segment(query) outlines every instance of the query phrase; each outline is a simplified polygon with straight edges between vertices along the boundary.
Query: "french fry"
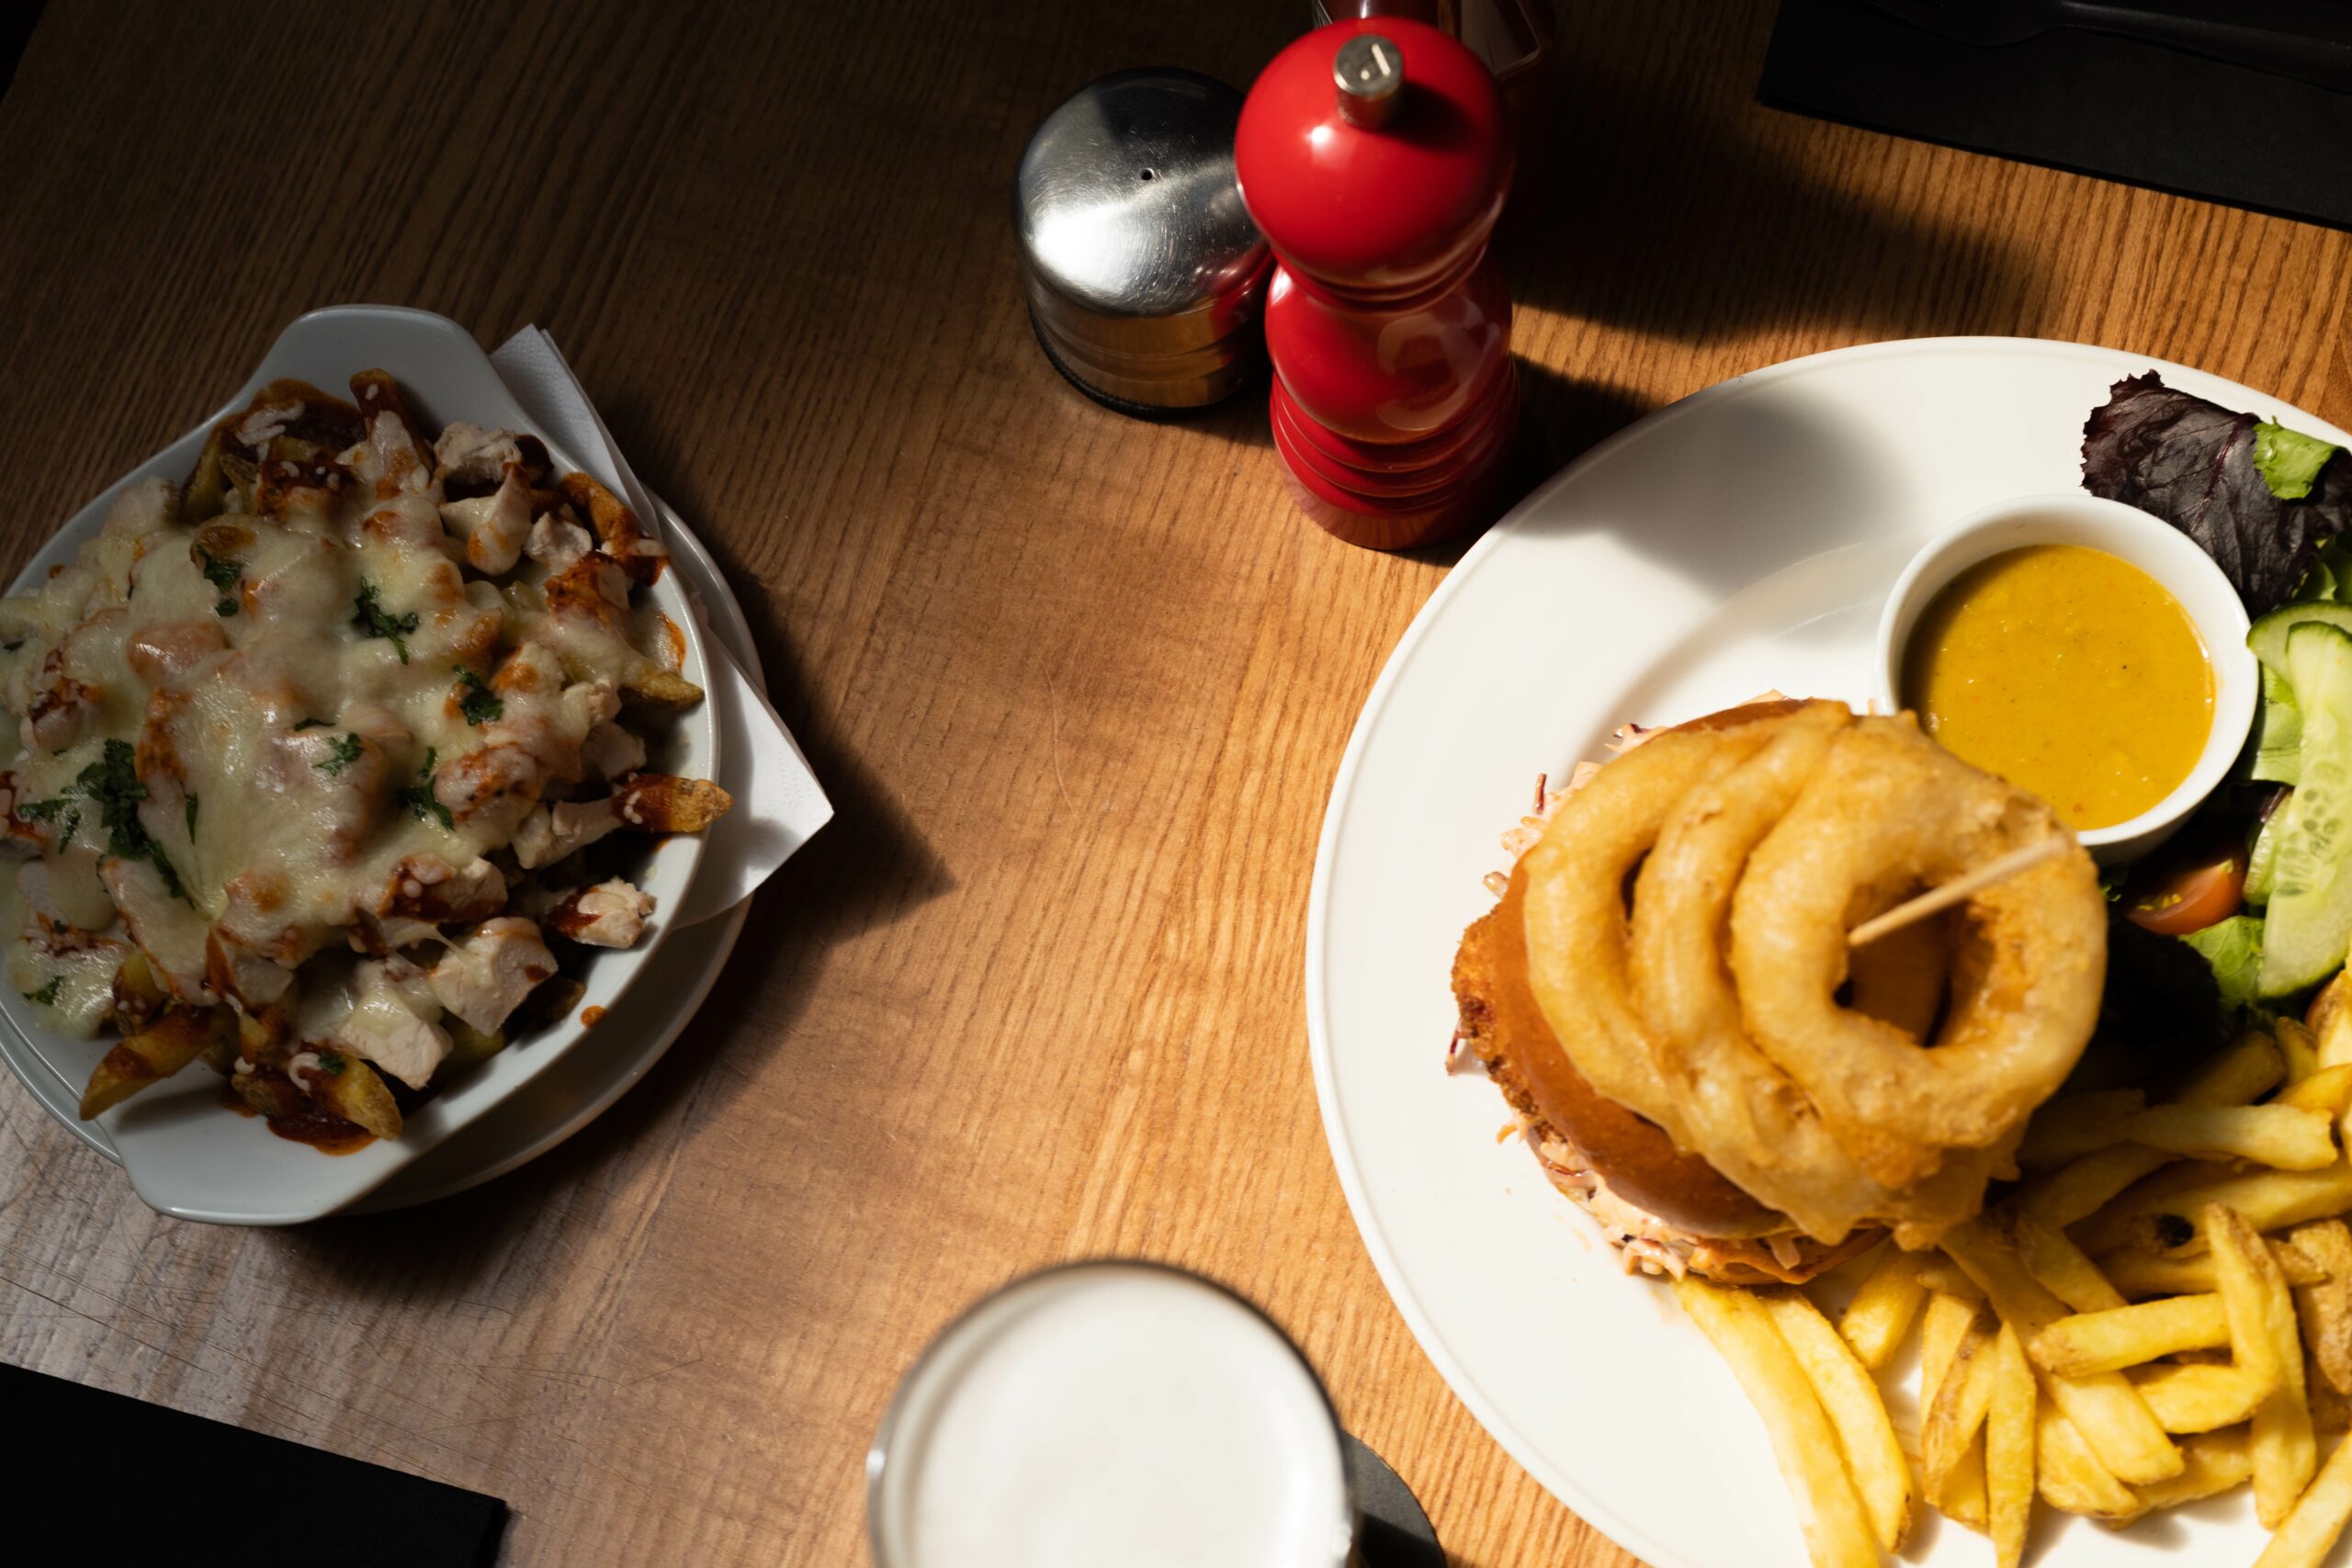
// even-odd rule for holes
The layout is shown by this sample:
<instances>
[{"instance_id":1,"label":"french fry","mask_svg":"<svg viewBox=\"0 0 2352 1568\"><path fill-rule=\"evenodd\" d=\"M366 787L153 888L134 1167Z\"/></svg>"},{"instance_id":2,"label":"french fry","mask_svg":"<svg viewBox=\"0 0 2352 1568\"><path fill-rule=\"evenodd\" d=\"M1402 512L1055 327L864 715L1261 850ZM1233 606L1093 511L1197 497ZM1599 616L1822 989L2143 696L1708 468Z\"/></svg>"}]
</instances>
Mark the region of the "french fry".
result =
<instances>
[{"instance_id":1,"label":"french fry","mask_svg":"<svg viewBox=\"0 0 2352 1568\"><path fill-rule=\"evenodd\" d=\"M2313 1033L2301 1023L2290 1018L2281 1017L2273 1024L2273 1034L2286 1066L2286 1083L2290 1088L2313 1077L2322 1067Z\"/></svg>"},{"instance_id":2,"label":"french fry","mask_svg":"<svg viewBox=\"0 0 2352 1568\"><path fill-rule=\"evenodd\" d=\"M616 809L625 828L652 833L690 833L704 830L732 807L733 796L712 781L656 773L636 773L620 781L612 793Z\"/></svg>"},{"instance_id":3,"label":"french fry","mask_svg":"<svg viewBox=\"0 0 2352 1568\"><path fill-rule=\"evenodd\" d=\"M2102 1273L2097 1264L2062 1232L2029 1215L2021 1214L2015 1219L2010 1230L2021 1261L2030 1275L2076 1313L2103 1312L2126 1305L2126 1298Z\"/></svg>"},{"instance_id":4,"label":"french fry","mask_svg":"<svg viewBox=\"0 0 2352 1568\"><path fill-rule=\"evenodd\" d=\"M2271 1252L2243 1215L2221 1203L2203 1207L2199 1219L2214 1252L2220 1293L2226 1306L2235 1362L2251 1381L2271 1390L2252 1418L2253 1469L2257 1517L2266 1527L2278 1528L2311 1478L2316 1464L2315 1438L2304 1393L2303 1358L2289 1287Z\"/></svg>"},{"instance_id":5,"label":"french fry","mask_svg":"<svg viewBox=\"0 0 2352 1568\"><path fill-rule=\"evenodd\" d=\"M2352 1105L2352 1064L2320 1067L2281 1091L2270 1103L2320 1111L2334 1121L2340 1119Z\"/></svg>"},{"instance_id":6,"label":"french fry","mask_svg":"<svg viewBox=\"0 0 2352 1568\"><path fill-rule=\"evenodd\" d=\"M1921 1426L1921 1482L1923 1493L1931 1500L1945 1501L1950 1495L1954 1472L1982 1429L1993 1388L1993 1332L1981 1321L1973 1323L1939 1381L1932 1404L1924 1408Z\"/></svg>"},{"instance_id":7,"label":"french fry","mask_svg":"<svg viewBox=\"0 0 2352 1568\"><path fill-rule=\"evenodd\" d=\"M2180 1473L2184 1460L2128 1380L2115 1371L2075 1376L2041 1371L2043 1387L2108 1471L2119 1481L2137 1483L2165 1480ZM1981 1216L1953 1228L1942 1240L1943 1248L1984 1289L1996 1312L2029 1345L2040 1331L2066 1314L2064 1303L2029 1274L2007 1242Z\"/></svg>"},{"instance_id":8,"label":"french fry","mask_svg":"<svg viewBox=\"0 0 2352 1568\"><path fill-rule=\"evenodd\" d=\"M134 947L118 968L110 986L117 1026L128 1033L136 1033L147 1028L161 1015L171 999L170 994L155 978L148 960L142 953Z\"/></svg>"},{"instance_id":9,"label":"french fry","mask_svg":"<svg viewBox=\"0 0 2352 1568\"><path fill-rule=\"evenodd\" d=\"M2064 1165L2122 1141L2119 1127L2145 1108L2145 1093L2134 1088L2086 1092L2051 1100L2035 1111L2015 1156L2020 1168L2030 1170L2045 1169Z\"/></svg>"},{"instance_id":10,"label":"french fry","mask_svg":"<svg viewBox=\"0 0 2352 1568\"><path fill-rule=\"evenodd\" d=\"M1837 1433L1849 1474L1884 1550L1896 1552L1909 1533L1915 1500L1912 1475L1877 1384L1852 1348L1805 1295L1790 1289L1758 1293L1768 1314L1795 1357Z\"/></svg>"},{"instance_id":11,"label":"french fry","mask_svg":"<svg viewBox=\"0 0 2352 1568\"><path fill-rule=\"evenodd\" d=\"M2333 1388L2307 1357L2306 1367L2306 1399L2315 1434L2343 1434L2352 1429L2352 1401Z\"/></svg>"},{"instance_id":12,"label":"french fry","mask_svg":"<svg viewBox=\"0 0 2352 1568\"><path fill-rule=\"evenodd\" d=\"M1920 1280L1930 1292L1973 1303L1982 1303L1984 1298L1982 1289L1947 1257L1937 1255L1923 1258L1917 1268Z\"/></svg>"},{"instance_id":13,"label":"french fry","mask_svg":"<svg viewBox=\"0 0 2352 1568\"><path fill-rule=\"evenodd\" d=\"M403 1124L401 1113L381 1077L368 1062L342 1053L321 1051L321 1066L301 1076L297 1085L332 1113L382 1139L391 1140L400 1137Z\"/></svg>"},{"instance_id":14,"label":"french fry","mask_svg":"<svg viewBox=\"0 0 2352 1568\"><path fill-rule=\"evenodd\" d=\"M2258 1031L2249 1031L2188 1074L2167 1099L2176 1103L2206 1106L2245 1105L2253 1102L2285 1081L2289 1068L2275 1040Z\"/></svg>"},{"instance_id":15,"label":"french fry","mask_svg":"<svg viewBox=\"0 0 2352 1568\"><path fill-rule=\"evenodd\" d=\"M1990 1524L1984 1443L1981 1431L1954 1465L1938 1504L1940 1509L1952 1521L1981 1534L1989 1533Z\"/></svg>"},{"instance_id":16,"label":"french fry","mask_svg":"<svg viewBox=\"0 0 2352 1568\"><path fill-rule=\"evenodd\" d=\"M2274 1247L2274 1253L2298 1254L2319 1262L2325 1271L2325 1279L2301 1282L2290 1277L2304 1348L2330 1387L2338 1394L2352 1393L2352 1231L2342 1220L2326 1220L2301 1226L2291 1234L2289 1248ZM2339 1070L2332 1067L2321 1069L2321 1076Z\"/></svg>"},{"instance_id":17,"label":"french fry","mask_svg":"<svg viewBox=\"0 0 2352 1568\"><path fill-rule=\"evenodd\" d=\"M2035 1469L2037 1384L2014 1327L2003 1324L1991 1358L1993 1384L1985 1421L1984 1460L1990 1534L1996 1552L1997 1568L2019 1568L2036 1489Z\"/></svg>"},{"instance_id":18,"label":"french fry","mask_svg":"<svg viewBox=\"0 0 2352 1568\"><path fill-rule=\"evenodd\" d=\"M705 698L703 688L675 673L655 668L648 668L624 676L621 684L621 694L627 703L669 714L684 713L698 704Z\"/></svg>"},{"instance_id":19,"label":"french fry","mask_svg":"<svg viewBox=\"0 0 2352 1568\"><path fill-rule=\"evenodd\" d=\"M2317 1568L2328 1558L2352 1516L2352 1440L2340 1444L2309 1487L2276 1528L2276 1532L2257 1560L2255 1568Z\"/></svg>"},{"instance_id":20,"label":"french fry","mask_svg":"<svg viewBox=\"0 0 2352 1568\"><path fill-rule=\"evenodd\" d=\"M1879 1568L1879 1540L1840 1456L1837 1436L1798 1360L1763 1306L1744 1290L1713 1285L1692 1274L1674 1282L1675 1299L1729 1363L1764 1424L1785 1478L1793 1492L1814 1568Z\"/></svg>"},{"instance_id":21,"label":"french fry","mask_svg":"<svg viewBox=\"0 0 2352 1568\"><path fill-rule=\"evenodd\" d=\"M175 1008L162 1014L149 1028L122 1039L105 1055L88 1080L79 1109L80 1119L88 1121L158 1081L180 1072L219 1042L234 1038L233 1014L228 1008Z\"/></svg>"},{"instance_id":22,"label":"french fry","mask_svg":"<svg viewBox=\"0 0 2352 1568\"><path fill-rule=\"evenodd\" d=\"M2055 1508L2093 1517L2120 1518L2135 1515L2141 1506L2136 1494L2108 1471L2075 1427L2052 1402L2045 1400L2037 1402L2036 1427L2037 1486L2042 1497Z\"/></svg>"},{"instance_id":23,"label":"french fry","mask_svg":"<svg viewBox=\"0 0 2352 1568\"><path fill-rule=\"evenodd\" d=\"M1979 1306L1962 1298L1936 1293L1930 1296L1921 1326L1919 1409L1923 1414L1931 1408L1939 1387L1980 1312Z\"/></svg>"},{"instance_id":24,"label":"french fry","mask_svg":"<svg viewBox=\"0 0 2352 1568\"><path fill-rule=\"evenodd\" d=\"M2172 1480L2134 1488L2140 1510L2124 1517L2105 1519L2101 1522L2119 1527L2131 1523L2142 1514L2217 1495L2246 1483L2254 1472L2249 1435L2243 1429L2206 1433L2188 1439L2182 1445L2185 1460L2184 1472Z\"/></svg>"},{"instance_id":25,"label":"french fry","mask_svg":"<svg viewBox=\"0 0 2352 1568\"><path fill-rule=\"evenodd\" d=\"M488 1032L477 1030L452 1013L442 1020L442 1025L450 1036L452 1046L446 1064L451 1069L463 1070L480 1065L504 1048L508 1041L503 1029Z\"/></svg>"},{"instance_id":26,"label":"french fry","mask_svg":"<svg viewBox=\"0 0 2352 1568\"><path fill-rule=\"evenodd\" d=\"M2034 1217L2052 1228L2066 1229L2100 1212L2118 1196L2172 1161L2169 1155L2137 1145L2118 1145L2089 1155L2026 1184L2008 1202L2014 1212Z\"/></svg>"},{"instance_id":27,"label":"french fry","mask_svg":"<svg viewBox=\"0 0 2352 1568\"><path fill-rule=\"evenodd\" d=\"M2121 1123L2120 1132L2124 1141L2201 1160L2246 1159L2278 1170L2307 1171L2324 1168L2338 1158L2331 1117L2323 1111L2275 1102L2259 1106L2204 1107L2174 1104L2149 1108Z\"/></svg>"},{"instance_id":28,"label":"french fry","mask_svg":"<svg viewBox=\"0 0 2352 1568\"><path fill-rule=\"evenodd\" d=\"M2155 1295L2211 1292L2218 1289L2211 1253L2184 1256L2162 1254L2127 1247L2097 1258L2100 1270L2128 1299ZM2293 1246L2274 1242L2272 1249L2291 1285L2315 1284L2328 1276Z\"/></svg>"},{"instance_id":29,"label":"french fry","mask_svg":"<svg viewBox=\"0 0 2352 1568\"><path fill-rule=\"evenodd\" d=\"M2179 1434L2209 1432L2249 1420L2269 1393L2261 1383L2234 1366L2186 1363L2147 1367L2133 1373L2133 1382L2165 1431Z\"/></svg>"},{"instance_id":30,"label":"french fry","mask_svg":"<svg viewBox=\"0 0 2352 1568\"><path fill-rule=\"evenodd\" d=\"M2352 1064L2352 981L2342 970L2323 988L2307 1010L2305 1021L2315 1036L2317 1056L2321 1066Z\"/></svg>"},{"instance_id":31,"label":"french fry","mask_svg":"<svg viewBox=\"0 0 2352 1568\"><path fill-rule=\"evenodd\" d=\"M2056 1320L2035 1334L2029 1346L2033 1361L2052 1373L2075 1377L2140 1365L2179 1351L2226 1347L2233 1343L2230 1324L2219 1293L2159 1298L2100 1312L2080 1314Z\"/></svg>"},{"instance_id":32,"label":"french fry","mask_svg":"<svg viewBox=\"0 0 2352 1568\"><path fill-rule=\"evenodd\" d=\"M2256 1171L2150 1196L2134 1195L2099 1213L2075 1236L2086 1249L2097 1255L2127 1244L2189 1256L2206 1250L2208 1239L2193 1220L2207 1205L2222 1205L2238 1212L2257 1234L2284 1229L2352 1211L2352 1165L2341 1161L2324 1169L2312 1171Z\"/></svg>"},{"instance_id":33,"label":"french fry","mask_svg":"<svg viewBox=\"0 0 2352 1568\"><path fill-rule=\"evenodd\" d=\"M1909 1332L1926 1301L1928 1291L1918 1275L1917 1261L1922 1255L1902 1251L1890 1241L1884 1245L1875 1264L1841 1315L1838 1329L1865 1366L1874 1371L1884 1367Z\"/></svg>"}]
</instances>

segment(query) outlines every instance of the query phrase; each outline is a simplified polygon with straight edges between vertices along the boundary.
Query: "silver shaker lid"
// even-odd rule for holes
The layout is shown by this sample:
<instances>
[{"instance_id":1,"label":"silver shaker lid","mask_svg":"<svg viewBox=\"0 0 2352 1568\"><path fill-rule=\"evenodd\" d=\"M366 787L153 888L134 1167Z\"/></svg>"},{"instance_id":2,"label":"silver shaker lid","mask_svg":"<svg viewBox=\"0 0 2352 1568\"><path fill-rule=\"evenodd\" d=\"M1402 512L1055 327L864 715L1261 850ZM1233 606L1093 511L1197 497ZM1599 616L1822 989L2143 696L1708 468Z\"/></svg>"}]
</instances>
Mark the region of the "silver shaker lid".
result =
<instances>
[{"instance_id":1,"label":"silver shaker lid","mask_svg":"<svg viewBox=\"0 0 2352 1568\"><path fill-rule=\"evenodd\" d=\"M1172 67L1120 72L1086 86L1043 121L1023 157L1013 188L1013 215L1036 334L1057 367L1084 391L1127 412L1156 413L1199 407L1220 400L1250 379L1263 360L1259 313L1270 265L1268 247L1242 203L1234 171L1234 137L1243 96L1215 78Z\"/></svg>"}]
</instances>

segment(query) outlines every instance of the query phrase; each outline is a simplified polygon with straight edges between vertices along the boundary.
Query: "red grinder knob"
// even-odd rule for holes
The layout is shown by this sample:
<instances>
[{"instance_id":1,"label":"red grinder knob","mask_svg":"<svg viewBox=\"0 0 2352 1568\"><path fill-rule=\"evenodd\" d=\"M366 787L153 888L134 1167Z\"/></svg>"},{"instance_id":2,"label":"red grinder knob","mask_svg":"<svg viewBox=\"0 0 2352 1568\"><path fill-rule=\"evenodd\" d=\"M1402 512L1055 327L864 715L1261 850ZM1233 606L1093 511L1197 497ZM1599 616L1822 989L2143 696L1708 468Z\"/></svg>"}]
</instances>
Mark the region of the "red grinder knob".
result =
<instances>
[{"instance_id":1,"label":"red grinder knob","mask_svg":"<svg viewBox=\"0 0 2352 1568\"><path fill-rule=\"evenodd\" d=\"M1350 541L1391 549L1430 543L1473 521L1489 501L1517 420L1517 388L1509 355L1509 295L1485 248L1510 187L1513 144L1495 81L1471 51L1436 28L1400 17L1339 21L1299 39L1272 61L1248 96L1236 134L1236 172L1244 200L1280 263L1265 308L1274 435L1300 503L1317 522Z\"/></svg>"}]
</instances>

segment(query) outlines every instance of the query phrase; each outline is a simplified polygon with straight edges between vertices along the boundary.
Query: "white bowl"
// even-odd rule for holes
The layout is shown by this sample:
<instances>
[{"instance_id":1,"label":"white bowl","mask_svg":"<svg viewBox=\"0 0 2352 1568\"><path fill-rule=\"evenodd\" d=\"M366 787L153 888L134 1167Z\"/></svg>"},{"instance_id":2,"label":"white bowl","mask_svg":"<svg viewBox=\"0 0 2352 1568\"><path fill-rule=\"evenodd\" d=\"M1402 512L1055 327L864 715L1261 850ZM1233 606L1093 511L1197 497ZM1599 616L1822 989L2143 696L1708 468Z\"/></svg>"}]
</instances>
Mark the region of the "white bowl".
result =
<instances>
[{"instance_id":1,"label":"white bowl","mask_svg":"<svg viewBox=\"0 0 2352 1568\"><path fill-rule=\"evenodd\" d=\"M1883 711L1900 711L1903 654L1917 618L1942 588L1968 569L1996 555L2034 545L2079 545L2110 553L2149 574L2177 597L2193 624L2210 661L2215 687L2211 728L2199 761L2184 781L2153 807L2120 823L2078 833L2079 840L2102 866L2128 863L2157 848L2222 784L2244 749L2256 712L2260 689L2258 663L2245 643L2250 624L2242 601L2222 571L2196 542L2158 517L2120 502L2074 491L2024 496L1978 511L1929 543L1911 559L1884 604L1877 633L1877 691Z\"/></svg>"},{"instance_id":2,"label":"white bowl","mask_svg":"<svg viewBox=\"0 0 2352 1568\"><path fill-rule=\"evenodd\" d=\"M657 908L636 948L588 954L577 972L587 989L572 1016L514 1043L415 1110L398 1140L379 1140L340 1158L274 1135L258 1121L231 1114L217 1103L221 1079L197 1066L101 1114L99 1121L138 1195L153 1208L175 1217L220 1224L272 1225L301 1223L354 1205L410 1164L486 1115L580 1043L594 1018L614 1008L663 945L704 857L704 837L696 833L662 840L636 881L657 898ZM126 475L66 523L29 561L14 586L20 592L96 535L112 498L126 485L152 475L184 479L214 422L243 406L269 380L294 376L335 392L355 370L379 366L393 375L423 418L436 425L461 419L546 435L528 420L469 333L454 321L424 311L383 306L346 306L311 311L286 329L244 383L211 416ZM0 1021L16 1031L41 1066L74 1094L112 1043L107 1037L85 1042L49 1031L13 988L0 986ZM654 767L698 777L719 776L720 739L707 704L693 708L650 744ZM667 571L647 593L684 633L684 678L710 686L702 626L678 573ZM548 442L557 464L616 482L602 462Z\"/></svg>"}]
</instances>

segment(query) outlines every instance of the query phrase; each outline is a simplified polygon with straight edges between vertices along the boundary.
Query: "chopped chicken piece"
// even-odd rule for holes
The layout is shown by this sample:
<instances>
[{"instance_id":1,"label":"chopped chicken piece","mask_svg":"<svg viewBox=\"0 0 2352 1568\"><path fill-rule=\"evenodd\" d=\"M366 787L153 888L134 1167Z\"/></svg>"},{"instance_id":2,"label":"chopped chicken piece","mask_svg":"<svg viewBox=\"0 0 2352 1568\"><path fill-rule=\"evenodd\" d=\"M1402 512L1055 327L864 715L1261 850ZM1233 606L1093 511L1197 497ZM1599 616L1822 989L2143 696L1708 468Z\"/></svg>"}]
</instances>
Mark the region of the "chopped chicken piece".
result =
<instances>
[{"instance_id":1,"label":"chopped chicken piece","mask_svg":"<svg viewBox=\"0 0 2352 1568\"><path fill-rule=\"evenodd\" d=\"M205 920L192 908L173 896L158 871L145 861L109 857L101 863L100 875L119 913L131 942L144 953L154 975L176 998L190 1005L209 1005L220 1000L207 980Z\"/></svg>"},{"instance_id":2,"label":"chopped chicken piece","mask_svg":"<svg viewBox=\"0 0 2352 1568\"><path fill-rule=\"evenodd\" d=\"M612 796L583 802L559 802L535 809L517 828L512 843L519 863L527 870L548 865L608 835L622 825Z\"/></svg>"},{"instance_id":3,"label":"chopped chicken piece","mask_svg":"<svg viewBox=\"0 0 2352 1568\"><path fill-rule=\"evenodd\" d=\"M514 567L532 529L531 491L519 470L510 470L494 494L443 503L439 510L444 523L465 540L466 559L477 570L491 576L503 575Z\"/></svg>"},{"instance_id":4,"label":"chopped chicken piece","mask_svg":"<svg viewBox=\"0 0 2352 1568\"><path fill-rule=\"evenodd\" d=\"M647 760L647 747L639 736L609 720L598 723L585 737L582 746L582 761L589 773L609 781L643 768Z\"/></svg>"},{"instance_id":5,"label":"chopped chicken piece","mask_svg":"<svg viewBox=\"0 0 2352 1568\"><path fill-rule=\"evenodd\" d=\"M134 633L126 647L126 659L133 672L151 687L158 686L195 667L228 645L219 616L149 624Z\"/></svg>"},{"instance_id":6,"label":"chopped chicken piece","mask_svg":"<svg viewBox=\"0 0 2352 1568\"><path fill-rule=\"evenodd\" d=\"M440 923L479 921L501 912L508 896L503 876L489 860L478 856L459 866L433 854L417 854L401 859L371 912L379 917L398 916Z\"/></svg>"},{"instance_id":7,"label":"chopped chicken piece","mask_svg":"<svg viewBox=\"0 0 2352 1568\"><path fill-rule=\"evenodd\" d=\"M86 736L100 716L103 693L99 687L71 677L64 671L64 649L53 648L44 661L34 694L24 711L21 726L23 743L29 750L53 753L70 748Z\"/></svg>"},{"instance_id":8,"label":"chopped chicken piece","mask_svg":"<svg viewBox=\"0 0 2352 1568\"><path fill-rule=\"evenodd\" d=\"M433 1021L440 1009L420 969L401 958L360 962L354 975L352 1010L334 1030L333 1043L372 1063L413 1089L423 1089L453 1044L448 1034Z\"/></svg>"},{"instance_id":9,"label":"chopped chicken piece","mask_svg":"<svg viewBox=\"0 0 2352 1568\"><path fill-rule=\"evenodd\" d=\"M558 900L547 914L544 924L556 933L581 944L610 948L625 948L634 945L654 907L654 897L624 880L616 878L596 886L571 891Z\"/></svg>"},{"instance_id":10,"label":"chopped chicken piece","mask_svg":"<svg viewBox=\"0 0 2352 1568\"><path fill-rule=\"evenodd\" d=\"M449 952L429 973L433 993L446 1010L482 1033L494 1032L529 993L556 972L556 963L534 922L511 916L485 921L463 945Z\"/></svg>"},{"instance_id":11,"label":"chopped chicken piece","mask_svg":"<svg viewBox=\"0 0 2352 1568\"><path fill-rule=\"evenodd\" d=\"M40 949L53 955L95 946L100 931L112 923L113 910L110 905L102 912L88 908L89 898L72 897L68 879L73 873L61 874L50 862L36 861L18 868L17 889L26 912L23 933ZM86 879L87 870L79 871Z\"/></svg>"},{"instance_id":12,"label":"chopped chicken piece","mask_svg":"<svg viewBox=\"0 0 2352 1568\"><path fill-rule=\"evenodd\" d=\"M451 479L479 483L495 483L511 468L521 465L522 455L514 434L461 420L445 427L435 446L435 478L445 481Z\"/></svg>"},{"instance_id":13,"label":"chopped chicken piece","mask_svg":"<svg viewBox=\"0 0 2352 1568\"><path fill-rule=\"evenodd\" d=\"M526 556L547 568L550 573L561 573L591 551L594 541L586 529L551 513L540 515L532 525L525 547Z\"/></svg>"}]
</instances>

